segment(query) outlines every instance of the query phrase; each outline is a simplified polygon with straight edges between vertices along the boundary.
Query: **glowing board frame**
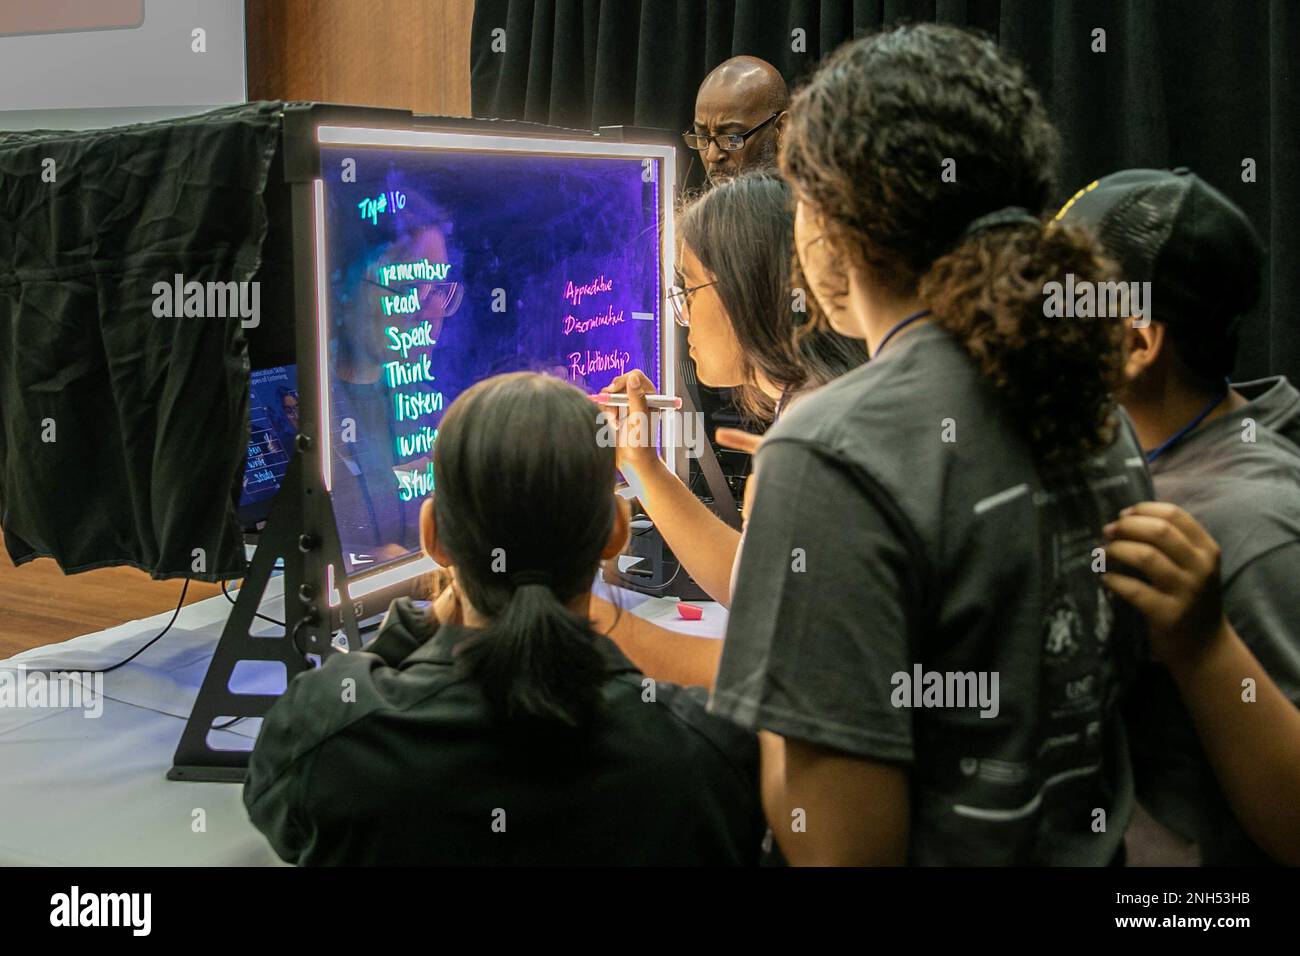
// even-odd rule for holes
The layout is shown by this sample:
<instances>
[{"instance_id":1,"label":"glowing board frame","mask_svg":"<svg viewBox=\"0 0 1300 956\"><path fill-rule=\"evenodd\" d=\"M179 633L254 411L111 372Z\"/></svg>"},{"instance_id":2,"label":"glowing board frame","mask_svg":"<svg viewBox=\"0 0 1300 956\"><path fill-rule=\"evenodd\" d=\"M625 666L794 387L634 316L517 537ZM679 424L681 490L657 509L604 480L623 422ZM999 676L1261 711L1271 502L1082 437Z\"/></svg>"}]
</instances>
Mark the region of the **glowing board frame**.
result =
<instances>
[{"instance_id":1,"label":"glowing board frame","mask_svg":"<svg viewBox=\"0 0 1300 956\"><path fill-rule=\"evenodd\" d=\"M316 127L316 142L319 147L356 147L360 149L406 149L422 151L654 161L659 224L658 244L660 392L677 396L678 337L667 294L676 272L674 258L675 148L668 146L619 142L610 140L537 138L526 136L323 124ZM322 486L328 494L332 484L332 452L330 436L329 353L329 299L324 179L317 175L312 184L313 255L315 286L316 377L320 417L318 461ZM438 566L424 554L415 554L392 565L345 577L327 564L327 603L332 612L346 600L354 605L358 619L375 610L365 600L434 570ZM685 479L689 468L679 431L679 415L662 415L660 456L679 477Z\"/></svg>"}]
</instances>

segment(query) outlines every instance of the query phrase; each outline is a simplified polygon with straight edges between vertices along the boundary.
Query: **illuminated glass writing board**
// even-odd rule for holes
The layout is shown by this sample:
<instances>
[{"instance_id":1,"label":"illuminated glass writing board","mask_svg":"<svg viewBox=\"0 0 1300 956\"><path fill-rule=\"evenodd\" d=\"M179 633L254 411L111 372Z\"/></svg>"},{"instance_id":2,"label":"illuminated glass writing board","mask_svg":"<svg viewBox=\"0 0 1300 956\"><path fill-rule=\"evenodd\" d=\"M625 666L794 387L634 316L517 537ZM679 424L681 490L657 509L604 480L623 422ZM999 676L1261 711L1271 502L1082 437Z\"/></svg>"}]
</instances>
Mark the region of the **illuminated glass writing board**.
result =
<instances>
[{"instance_id":1,"label":"illuminated glass writing board","mask_svg":"<svg viewBox=\"0 0 1300 956\"><path fill-rule=\"evenodd\" d=\"M460 393L488 376L525 369L552 374L594 395L620 373L641 368L660 392L675 394L673 338L664 321L664 293L671 274L672 149L592 140L570 141L416 131L323 127L319 129L321 177L316 186L320 401L329 429L321 464L338 525L346 578L352 581L419 556L418 509L433 488L432 453L442 415Z\"/></svg>"}]
</instances>

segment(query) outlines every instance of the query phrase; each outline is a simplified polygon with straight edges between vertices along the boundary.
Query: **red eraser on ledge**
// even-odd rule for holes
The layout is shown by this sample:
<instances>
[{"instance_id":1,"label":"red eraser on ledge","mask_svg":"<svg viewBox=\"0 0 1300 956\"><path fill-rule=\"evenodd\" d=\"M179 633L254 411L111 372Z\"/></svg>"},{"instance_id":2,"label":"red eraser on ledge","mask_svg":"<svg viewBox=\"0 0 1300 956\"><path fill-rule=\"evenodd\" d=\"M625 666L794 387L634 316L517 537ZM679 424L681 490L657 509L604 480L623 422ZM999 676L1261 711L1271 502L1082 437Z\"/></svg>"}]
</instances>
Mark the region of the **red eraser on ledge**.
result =
<instances>
[{"instance_id":1,"label":"red eraser on ledge","mask_svg":"<svg viewBox=\"0 0 1300 956\"><path fill-rule=\"evenodd\" d=\"M677 610L680 617L686 620L700 620L702 617L702 608L688 603L680 602L677 605Z\"/></svg>"}]
</instances>

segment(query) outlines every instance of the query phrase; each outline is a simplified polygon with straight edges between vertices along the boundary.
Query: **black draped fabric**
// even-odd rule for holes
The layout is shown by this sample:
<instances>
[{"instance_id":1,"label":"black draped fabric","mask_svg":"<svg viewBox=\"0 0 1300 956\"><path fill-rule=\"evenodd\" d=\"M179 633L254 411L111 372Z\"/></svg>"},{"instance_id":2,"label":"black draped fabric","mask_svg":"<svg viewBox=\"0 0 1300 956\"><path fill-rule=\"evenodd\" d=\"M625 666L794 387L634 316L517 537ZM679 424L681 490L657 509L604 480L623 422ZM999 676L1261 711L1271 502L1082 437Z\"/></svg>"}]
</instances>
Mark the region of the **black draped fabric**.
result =
<instances>
[{"instance_id":1,"label":"black draped fabric","mask_svg":"<svg viewBox=\"0 0 1300 956\"><path fill-rule=\"evenodd\" d=\"M684 130L691 122L696 88L708 71L730 55L751 54L773 62L793 85L808 75L822 56L855 35L906 22L937 21L982 29L1027 66L1064 138L1058 200L1106 173L1129 167L1190 167L1245 208L1269 248L1264 298L1244 323L1237 372L1239 379L1280 372L1300 381L1300 222L1294 212L1300 207L1300 3L1291 0L744 0L476 0L472 43L472 97L475 116L514 118L581 128L622 124ZM1257 181L1243 182L1243 161L1254 160ZM1105 52L1092 52L1096 29L1105 30Z\"/></svg>"},{"instance_id":2,"label":"black draped fabric","mask_svg":"<svg viewBox=\"0 0 1300 956\"><path fill-rule=\"evenodd\" d=\"M49 555L68 573L114 564L136 565L157 577L227 578L244 574L243 539L231 499L248 447L248 343L239 317L159 317L154 308L156 282L248 282L259 270L268 221L264 192L279 138L281 103L263 103L218 110L195 117L95 131L0 133L0 519L8 552L16 564Z\"/></svg>"}]
</instances>

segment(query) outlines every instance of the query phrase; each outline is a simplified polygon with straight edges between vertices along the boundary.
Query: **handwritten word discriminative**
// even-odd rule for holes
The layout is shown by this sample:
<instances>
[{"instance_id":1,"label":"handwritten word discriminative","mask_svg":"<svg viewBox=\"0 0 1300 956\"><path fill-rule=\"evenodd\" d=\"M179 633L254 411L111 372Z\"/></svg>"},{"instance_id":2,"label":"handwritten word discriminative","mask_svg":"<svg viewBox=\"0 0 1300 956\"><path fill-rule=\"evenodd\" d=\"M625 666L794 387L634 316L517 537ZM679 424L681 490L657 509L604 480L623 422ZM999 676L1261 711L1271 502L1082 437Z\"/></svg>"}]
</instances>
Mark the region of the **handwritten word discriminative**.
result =
<instances>
[{"instance_id":1,"label":"handwritten word discriminative","mask_svg":"<svg viewBox=\"0 0 1300 956\"><path fill-rule=\"evenodd\" d=\"M390 388L409 385L419 382L431 382L434 378L430 356L426 353L422 353L418 359L410 362L394 361L386 363L382 366L386 383Z\"/></svg>"},{"instance_id":2,"label":"handwritten word discriminative","mask_svg":"<svg viewBox=\"0 0 1300 956\"><path fill-rule=\"evenodd\" d=\"M393 469L399 485L399 497L401 501L406 502L426 497L434 490L434 479L433 464L431 459L424 468L411 470Z\"/></svg>"},{"instance_id":3,"label":"handwritten word discriminative","mask_svg":"<svg viewBox=\"0 0 1300 956\"><path fill-rule=\"evenodd\" d=\"M395 447L398 458L408 458L416 454L431 454L439 430L430 426L423 426L413 434L396 436Z\"/></svg>"},{"instance_id":4,"label":"handwritten word discriminative","mask_svg":"<svg viewBox=\"0 0 1300 956\"><path fill-rule=\"evenodd\" d=\"M385 334L388 340L387 349L400 352L403 359L407 358L411 348L420 347L432 347L436 341L433 336L431 323L426 319L419 326L406 330L400 330L394 326L390 326L385 329Z\"/></svg>"},{"instance_id":5,"label":"handwritten word discriminative","mask_svg":"<svg viewBox=\"0 0 1300 956\"><path fill-rule=\"evenodd\" d=\"M378 269L378 280L382 285L390 286L396 283L423 281L433 281L440 282L445 280L451 267L449 263L431 262L426 258L412 262L400 262L382 265Z\"/></svg>"},{"instance_id":6,"label":"handwritten word discriminative","mask_svg":"<svg viewBox=\"0 0 1300 956\"><path fill-rule=\"evenodd\" d=\"M585 333L595 328L620 324L625 321L623 310L615 311L611 304L605 311L587 319L579 319L572 315L565 315L563 332L566 336L572 333Z\"/></svg>"},{"instance_id":7,"label":"handwritten word discriminative","mask_svg":"<svg viewBox=\"0 0 1300 956\"><path fill-rule=\"evenodd\" d=\"M563 297L575 306L581 304L583 296L591 296L611 291L614 283L602 274L583 285L575 285L570 279L567 283Z\"/></svg>"},{"instance_id":8,"label":"handwritten word discriminative","mask_svg":"<svg viewBox=\"0 0 1300 956\"><path fill-rule=\"evenodd\" d=\"M368 220L373 224L377 224L378 216L382 213L395 213L406 206L406 195L397 189L380 194L376 197L363 199L357 204L362 220Z\"/></svg>"},{"instance_id":9,"label":"handwritten word discriminative","mask_svg":"<svg viewBox=\"0 0 1300 956\"><path fill-rule=\"evenodd\" d=\"M621 374L625 373L630 357L629 352L616 349L607 352L597 351L576 352L570 353L568 357L571 380L575 381L590 374L614 370Z\"/></svg>"},{"instance_id":10,"label":"handwritten word discriminative","mask_svg":"<svg viewBox=\"0 0 1300 956\"><path fill-rule=\"evenodd\" d=\"M425 415L441 411L444 407L444 397L442 391L408 393L394 392L394 417L397 422L415 420Z\"/></svg>"}]
</instances>

